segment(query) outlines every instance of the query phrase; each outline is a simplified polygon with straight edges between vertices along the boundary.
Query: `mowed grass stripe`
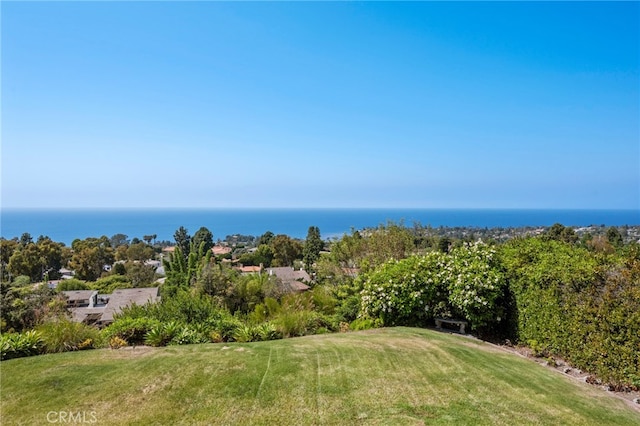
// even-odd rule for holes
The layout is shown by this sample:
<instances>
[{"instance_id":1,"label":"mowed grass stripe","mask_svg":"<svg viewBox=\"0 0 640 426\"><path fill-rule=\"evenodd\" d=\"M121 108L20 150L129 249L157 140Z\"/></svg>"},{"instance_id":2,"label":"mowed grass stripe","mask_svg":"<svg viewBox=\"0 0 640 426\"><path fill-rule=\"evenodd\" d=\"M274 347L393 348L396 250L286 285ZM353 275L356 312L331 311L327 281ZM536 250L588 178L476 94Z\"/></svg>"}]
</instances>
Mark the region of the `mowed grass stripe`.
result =
<instances>
[{"instance_id":1,"label":"mowed grass stripe","mask_svg":"<svg viewBox=\"0 0 640 426\"><path fill-rule=\"evenodd\" d=\"M413 328L394 328L363 332L315 336L269 342L195 345L179 347L89 351L11 360L0 364L2 376L2 424L45 424L48 411L95 411L99 424L252 424L256 425L369 424L545 424L626 425L640 424L640 414L599 389L569 379L522 358L469 338Z\"/></svg>"}]
</instances>

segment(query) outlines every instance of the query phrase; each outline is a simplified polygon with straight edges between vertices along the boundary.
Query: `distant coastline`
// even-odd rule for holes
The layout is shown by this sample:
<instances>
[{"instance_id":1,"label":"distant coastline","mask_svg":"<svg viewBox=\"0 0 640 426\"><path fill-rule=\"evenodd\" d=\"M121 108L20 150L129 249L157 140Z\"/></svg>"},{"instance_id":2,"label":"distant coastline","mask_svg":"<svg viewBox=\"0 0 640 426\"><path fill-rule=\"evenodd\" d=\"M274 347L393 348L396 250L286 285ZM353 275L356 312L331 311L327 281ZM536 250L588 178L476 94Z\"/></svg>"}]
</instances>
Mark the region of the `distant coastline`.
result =
<instances>
[{"instance_id":1,"label":"distant coastline","mask_svg":"<svg viewBox=\"0 0 640 426\"><path fill-rule=\"evenodd\" d=\"M556 209L443 209L319 208L282 208L154 209L1 209L0 214L0 236L10 239L27 232L35 238L42 234L69 245L76 238L111 236L117 233L140 238L144 235L155 234L159 240L172 240L174 231L182 225L192 232L204 225L214 233L214 239L223 239L228 235L238 234L258 236L267 231L304 239L309 226L319 226L323 238L338 237L351 230L377 226L391 221L411 226L415 223L425 226L493 228L534 227L550 226L555 223L576 227L595 225L615 226L630 225L640 225L640 210L626 209Z\"/></svg>"}]
</instances>

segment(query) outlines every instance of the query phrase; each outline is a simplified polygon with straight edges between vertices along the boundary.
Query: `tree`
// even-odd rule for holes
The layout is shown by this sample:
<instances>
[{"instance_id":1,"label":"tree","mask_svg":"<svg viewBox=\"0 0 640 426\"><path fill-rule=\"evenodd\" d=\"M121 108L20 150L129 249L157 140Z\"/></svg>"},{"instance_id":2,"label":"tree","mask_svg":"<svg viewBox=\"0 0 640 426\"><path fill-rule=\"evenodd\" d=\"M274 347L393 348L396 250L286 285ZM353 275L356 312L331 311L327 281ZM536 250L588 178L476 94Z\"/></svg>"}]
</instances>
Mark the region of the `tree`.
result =
<instances>
[{"instance_id":1,"label":"tree","mask_svg":"<svg viewBox=\"0 0 640 426\"><path fill-rule=\"evenodd\" d=\"M28 233L23 233L20 238L20 245L24 247L34 242L30 234Z\"/></svg>"},{"instance_id":2,"label":"tree","mask_svg":"<svg viewBox=\"0 0 640 426\"><path fill-rule=\"evenodd\" d=\"M270 244L274 254L273 266L292 266L294 261L301 258L302 250L302 244L292 239L288 235L281 234L274 237Z\"/></svg>"},{"instance_id":3,"label":"tree","mask_svg":"<svg viewBox=\"0 0 640 426\"><path fill-rule=\"evenodd\" d=\"M147 244L151 244L151 242L153 238L153 236L151 235L145 235L144 234L143 239Z\"/></svg>"},{"instance_id":4,"label":"tree","mask_svg":"<svg viewBox=\"0 0 640 426\"><path fill-rule=\"evenodd\" d=\"M615 227L612 226L607 229L606 235L608 242L616 248L619 248L623 246L623 238L619 230Z\"/></svg>"},{"instance_id":5,"label":"tree","mask_svg":"<svg viewBox=\"0 0 640 426\"><path fill-rule=\"evenodd\" d=\"M573 244L578 241L578 236L575 232L572 227L566 227L559 223L556 223L553 225L543 233L543 238L546 240L552 240L561 241Z\"/></svg>"},{"instance_id":6,"label":"tree","mask_svg":"<svg viewBox=\"0 0 640 426\"><path fill-rule=\"evenodd\" d=\"M196 280L196 287L199 293L208 295L216 298L221 304L226 302L227 297L231 294L234 281L238 278L238 273L231 268L225 267L221 264L207 263L209 264L204 265L199 275Z\"/></svg>"},{"instance_id":7,"label":"tree","mask_svg":"<svg viewBox=\"0 0 640 426\"><path fill-rule=\"evenodd\" d=\"M265 245L269 245L275 236L272 231L268 231L261 235L258 240L257 243L258 246L265 244Z\"/></svg>"},{"instance_id":8,"label":"tree","mask_svg":"<svg viewBox=\"0 0 640 426\"><path fill-rule=\"evenodd\" d=\"M452 242L450 238L445 236L445 237L440 238L438 242L438 250L444 253L448 253L452 245Z\"/></svg>"},{"instance_id":9,"label":"tree","mask_svg":"<svg viewBox=\"0 0 640 426\"><path fill-rule=\"evenodd\" d=\"M47 277L54 279L58 277L59 271L63 263L63 244L54 242L48 237L41 236L36 244L32 242L25 245L17 245L13 251L7 265L8 270L13 276L24 275L29 276L32 282L41 281Z\"/></svg>"},{"instance_id":10,"label":"tree","mask_svg":"<svg viewBox=\"0 0 640 426\"><path fill-rule=\"evenodd\" d=\"M309 226L308 233L305 242L303 250L303 259L306 271L311 272L314 264L319 257L320 253L324 246L324 244L320 236L320 232L319 228L314 226Z\"/></svg>"},{"instance_id":11,"label":"tree","mask_svg":"<svg viewBox=\"0 0 640 426\"><path fill-rule=\"evenodd\" d=\"M200 249L201 245L204 244L203 249L204 252L210 251L213 247L214 244L213 239L213 235L210 230L205 227L201 227L194 235L192 239L193 245L196 249Z\"/></svg>"},{"instance_id":12,"label":"tree","mask_svg":"<svg viewBox=\"0 0 640 426\"><path fill-rule=\"evenodd\" d=\"M133 261L143 261L154 258L155 252L152 247L145 243L141 242L136 244L132 244L127 248L126 253L126 260Z\"/></svg>"},{"instance_id":13,"label":"tree","mask_svg":"<svg viewBox=\"0 0 640 426\"><path fill-rule=\"evenodd\" d=\"M75 270L77 278L82 280L95 281L102 275L105 265L112 265L114 261L114 251L108 237L104 236L100 238L88 238L84 240L77 239L72 242L73 255L69 263L71 268Z\"/></svg>"},{"instance_id":14,"label":"tree","mask_svg":"<svg viewBox=\"0 0 640 426\"><path fill-rule=\"evenodd\" d=\"M153 266L144 264L139 262L127 262L125 266L126 270L126 274L125 275L127 279L131 283L134 288L139 287L143 287L150 284L154 282L156 278L155 268Z\"/></svg>"},{"instance_id":15,"label":"tree","mask_svg":"<svg viewBox=\"0 0 640 426\"><path fill-rule=\"evenodd\" d=\"M120 246L124 246L129 244L129 241L127 235L119 233L114 235L110 238L111 246L115 249Z\"/></svg>"},{"instance_id":16,"label":"tree","mask_svg":"<svg viewBox=\"0 0 640 426\"><path fill-rule=\"evenodd\" d=\"M262 265L265 267L270 267L274 257L273 251L269 245L263 244L258 246L256 250L253 255L254 257L254 265L258 266Z\"/></svg>"},{"instance_id":17,"label":"tree","mask_svg":"<svg viewBox=\"0 0 640 426\"><path fill-rule=\"evenodd\" d=\"M0 278L0 282L9 282L10 280L8 267L10 258L16 250L18 248L19 244L16 239L8 240L0 237L0 271L1 269Z\"/></svg>"},{"instance_id":18,"label":"tree","mask_svg":"<svg viewBox=\"0 0 640 426\"><path fill-rule=\"evenodd\" d=\"M191 243L191 237L188 232L187 229L182 226L174 233L174 238L176 242L176 246L181 249L180 251L185 259L189 256Z\"/></svg>"},{"instance_id":19,"label":"tree","mask_svg":"<svg viewBox=\"0 0 640 426\"><path fill-rule=\"evenodd\" d=\"M374 267L383 263L390 259L394 259L398 260L406 258L415 248L413 237L407 228L400 224L395 224L391 222L384 226L380 226L366 237L365 242L365 259L370 266Z\"/></svg>"},{"instance_id":20,"label":"tree","mask_svg":"<svg viewBox=\"0 0 640 426\"><path fill-rule=\"evenodd\" d=\"M42 268L43 274L47 276L48 279L56 279L60 276L59 271L66 262L64 249L65 248L62 243L55 242L48 237L40 237L37 244L36 244L42 264ZM46 278L43 275L42 280Z\"/></svg>"},{"instance_id":21,"label":"tree","mask_svg":"<svg viewBox=\"0 0 640 426\"><path fill-rule=\"evenodd\" d=\"M26 245L22 245L15 251L9 260L8 267L9 272L14 276L24 275L30 277L31 282L36 282L42 280L44 263L41 257L37 247L33 242Z\"/></svg>"}]
</instances>

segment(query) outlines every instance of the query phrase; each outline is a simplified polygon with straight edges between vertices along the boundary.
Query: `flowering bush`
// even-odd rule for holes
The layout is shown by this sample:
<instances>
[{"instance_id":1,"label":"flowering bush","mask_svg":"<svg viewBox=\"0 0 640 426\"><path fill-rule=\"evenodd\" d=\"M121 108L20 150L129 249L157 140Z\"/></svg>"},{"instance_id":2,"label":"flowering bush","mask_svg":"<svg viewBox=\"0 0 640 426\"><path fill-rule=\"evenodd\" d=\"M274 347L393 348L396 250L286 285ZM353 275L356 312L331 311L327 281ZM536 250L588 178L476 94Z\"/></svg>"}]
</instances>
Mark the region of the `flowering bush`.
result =
<instances>
[{"instance_id":1,"label":"flowering bush","mask_svg":"<svg viewBox=\"0 0 640 426\"><path fill-rule=\"evenodd\" d=\"M433 317L436 307L446 300L447 294L441 274L446 266L446 255L438 252L433 252L423 256L413 256L399 261L391 260L383 264L372 272L364 276L363 290L361 294L361 315L367 317L380 318L384 325L418 325Z\"/></svg>"},{"instance_id":2,"label":"flowering bush","mask_svg":"<svg viewBox=\"0 0 640 426\"><path fill-rule=\"evenodd\" d=\"M385 325L419 325L436 316L450 317L454 316L463 317L470 322L474 328L486 325L493 321L500 321L502 313L496 302L503 293L502 277L494 259L495 250L481 241L455 249L449 254L430 252L423 256L414 256L400 261L390 260L365 276L361 296L361 316L381 319Z\"/></svg>"},{"instance_id":3,"label":"flowering bush","mask_svg":"<svg viewBox=\"0 0 640 426\"><path fill-rule=\"evenodd\" d=\"M484 326L495 321L500 321L503 314L502 309L498 307L496 302L503 293L503 285L504 281L497 265L495 249L481 242L471 244L467 244L452 251L448 257L443 278L447 284L449 295L448 300L452 307L471 323L473 328Z\"/></svg>"}]
</instances>

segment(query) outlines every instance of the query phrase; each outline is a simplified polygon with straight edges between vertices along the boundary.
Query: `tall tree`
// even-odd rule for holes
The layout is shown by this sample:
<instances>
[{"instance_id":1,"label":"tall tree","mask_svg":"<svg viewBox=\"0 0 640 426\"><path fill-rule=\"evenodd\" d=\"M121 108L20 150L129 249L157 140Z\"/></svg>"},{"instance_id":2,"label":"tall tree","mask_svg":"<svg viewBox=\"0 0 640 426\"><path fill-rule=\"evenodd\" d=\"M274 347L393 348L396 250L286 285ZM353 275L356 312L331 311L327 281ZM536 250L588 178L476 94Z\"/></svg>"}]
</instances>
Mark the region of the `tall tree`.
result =
<instances>
[{"instance_id":1,"label":"tall tree","mask_svg":"<svg viewBox=\"0 0 640 426\"><path fill-rule=\"evenodd\" d=\"M28 233L23 233L20 238L20 245L22 246L26 246L29 244L33 243L33 241L32 236Z\"/></svg>"},{"instance_id":2,"label":"tall tree","mask_svg":"<svg viewBox=\"0 0 640 426\"><path fill-rule=\"evenodd\" d=\"M13 276L24 275L29 276L32 282L36 282L47 278L54 279L58 277L58 273L63 263L63 244L54 242L48 237L41 236L36 243L31 242L24 245L18 245L12 254L7 265L9 271Z\"/></svg>"},{"instance_id":3,"label":"tall tree","mask_svg":"<svg viewBox=\"0 0 640 426\"><path fill-rule=\"evenodd\" d=\"M127 248L126 253L126 259L132 261L143 261L154 258L155 252L152 247L147 244L141 242L136 244L132 244Z\"/></svg>"},{"instance_id":4,"label":"tall tree","mask_svg":"<svg viewBox=\"0 0 640 426\"><path fill-rule=\"evenodd\" d=\"M276 266L292 266L294 261L301 258L302 252L302 244L286 235L281 234L274 237L270 244L274 254L273 265Z\"/></svg>"},{"instance_id":5,"label":"tall tree","mask_svg":"<svg viewBox=\"0 0 640 426\"><path fill-rule=\"evenodd\" d=\"M88 238L84 240L77 239L72 242L73 255L69 263L70 267L75 270L77 278L82 280L95 281L102 275L105 265L112 265L115 259L114 252L109 238L105 236L98 238Z\"/></svg>"},{"instance_id":6,"label":"tall tree","mask_svg":"<svg viewBox=\"0 0 640 426\"><path fill-rule=\"evenodd\" d=\"M624 243L623 244L623 239L622 235L618 229L618 228L612 226L607 229L606 236L609 243L615 247L618 248L622 247Z\"/></svg>"},{"instance_id":7,"label":"tall tree","mask_svg":"<svg viewBox=\"0 0 640 426\"><path fill-rule=\"evenodd\" d=\"M553 225L543 233L543 239L548 240L553 240L566 242L572 244L577 242L578 236L575 232L573 228L565 226L559 223L556 223Z\"/></svg>"},{"instance_id":8,"label":"tall tree","mask_svg":"<svg viewBox=\"0 0 640 426\"><path fill-rule=\"evenodd\" d=\"M311 272L314 264L319 257L320 253L324 246L324 244L321 238L319 228L315 226L309 226L308 233L305 242L303 250L303 259L306 271Z\"/></svg>"},{"instance_id":9,"label":"tall tree","mask_svg":"<svg viewBox=\"0 0 640 426\"><path fill-rule=\"evenodd\" d=\"M19 247L19 243L16 239L8 240L0 237L0 270L1 268L0 281L3 282L9 282L10 280L9 272L8 267L10 259L15 251Z\"/></svg>"},{"instance_id":10,"label":"tall tree","mask_svg":"<svg viewBox=\"0 0 640 426\"><path fill-rule=\"evenodd\" d=\"M275 236L273 232L269 231L268 231L261 235L258 240L257 243L258 247L259 246L264 244L267 245L271 244L271 242Z\"/></svg>"},{"instance_id":11,"label":"tall tree","mask_svg":"<svg viewBox=\"0 0 640 426\"><path fill-rule=\"evenodd\" d=\"M129 244L128 236L124 234L118 233L119 234L114 234L110 239L111 244L114 249L120 246L127 245Z\"/></svg>"},{"instance_id":12,"label":"tall tree","mask_svg":"<svg viewBox=\"0 0 640 426\"><path fill-rule=\"evenodd\" d=\"M205 227L201 227L194 235L192 239L193 247L198 251L203 243L204 244L203 249L204 253L211 250L214 244L213 239L213 235L210 230Z\"/></svg>"},{"instance_id":13,"label":"tall tree","mask_svg":"<svg viewBox=\"0 0 640 426\"><path fill-rule=\"evenodd\" d=\"M189 257L191 242L191 237L188 232L187 229L182 226L174 233L174 238L176 242L176 246L180 249L180 251L185 259Z\"/></svg>"}]
</instances>

